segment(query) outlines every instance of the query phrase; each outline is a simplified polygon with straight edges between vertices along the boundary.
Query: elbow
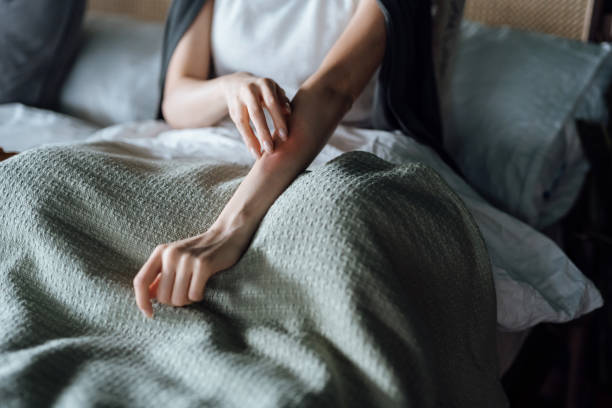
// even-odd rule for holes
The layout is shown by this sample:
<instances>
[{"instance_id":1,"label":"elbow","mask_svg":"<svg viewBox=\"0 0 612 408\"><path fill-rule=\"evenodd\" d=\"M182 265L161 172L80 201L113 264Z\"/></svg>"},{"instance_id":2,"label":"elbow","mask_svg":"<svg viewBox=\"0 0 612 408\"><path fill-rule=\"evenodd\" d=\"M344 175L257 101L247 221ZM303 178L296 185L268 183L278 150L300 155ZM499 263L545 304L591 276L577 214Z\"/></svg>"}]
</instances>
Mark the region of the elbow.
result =
<instances>
[{"instance_id":1,"label":"elbow","mask_svg":"<svg viewBox=\"0 0 612 408\"><path fill-rule=\"evenodd\" d=\"M181 122L179 115L176 114L176 110L172 99L166 95L162 100L161 107L162 118L173 128L177 129L181 129L185 127Z\"/></svg>"}]
</instances>

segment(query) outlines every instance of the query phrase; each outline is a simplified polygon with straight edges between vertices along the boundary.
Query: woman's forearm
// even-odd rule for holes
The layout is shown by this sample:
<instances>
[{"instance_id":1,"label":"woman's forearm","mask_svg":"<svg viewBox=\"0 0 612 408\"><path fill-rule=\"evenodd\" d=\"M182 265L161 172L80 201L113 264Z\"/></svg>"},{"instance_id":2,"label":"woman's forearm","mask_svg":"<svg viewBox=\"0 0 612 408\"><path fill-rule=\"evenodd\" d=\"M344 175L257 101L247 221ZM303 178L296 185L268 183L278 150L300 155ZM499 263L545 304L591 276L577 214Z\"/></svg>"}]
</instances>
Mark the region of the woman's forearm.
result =
<instances>
[{"instance_id":1,"label":"woman's forearm","mask_svg":"<svg viewBox=\"0 0 612 408\"><path fill-rule=\"evenodd\" d=\"M193 128L211 126L219 121L228 114L228 110L224 95L224 83L228 78L224 76L208 80L200 80L187 77L183 77L174 81L171 92L167 92L163 99L162 110L167 122L174 128Z\"/></svg>"},{"instance_id":2,"label":"woman's forearm","mask_svg":"<svg viewBox=\"0 0 612 408\"><path fill-rule=\"evenodd\" d=\"M320 67L301 87L293 101L293 111L289 123L289 139L276 147L273 152L264 154L254 165L218 218L217 225L224 226L234 226L251 224L253 230L277 198L312 161L321 150L342 119L381 63L384 54L386 39L386 30L383 16L375 0L362 0L355 16L343 34L332 48Z\"/></svg>"},{"instance_id":3,"label":"woman's forearm","mask_svg":"<svg viewBox=\"0 0 612 408\"><path fill-rule=\"evenodd\" d=\"M245 220L257 224L276 199L289 185L312 161L327 142L341 120L368 82L382 61L386 42L386 30L383 16L376 0L362 0L356 14L345 31L330 51L318 70L302 85L293 101L293 111L289 123L289 138L274 149L273 153L264 155L257 161L219 217L218 224L225 225L241 224Z\"/></svg>"},{"instance_id":4,"label":"woman's forearm","mask_svg":"<svg viewBox=\"0 0 612 408\"><path fill-rule=\"evenodd\" d=\"M324 146L344 115L350 108L350 102L345 95L341 95L328 88L314 86L300 89L293 101L293 113L290 120L290 136L287 141L280 143L272 153L264 153L251 169L218 218L217 225L221 227L242 226L246 223L250 223L254 229L275 200L312 161Z\"/></svg>"},{"instance_id":5,"label":"woman's forearm","mask_svg":"<svg viewBox=\"0 0 612 408\"><path fill-rule=\"evenodd\" d=\"M275 137L275 148L266 148L264 155L256 154L258 159L211 228L200 235L157 247L133 280L138 306L150 318L153 312L150 300L154 296L160 303L184 306L190 302L202 300L206 284L213 275L234 265L245 251L262 218L277 198L312 161L323 147L381 62L385 47L385 23L376 0L361 0L357 12L318 70L302 85L285 114L289 115L288 138L278 128L286 129L281 110L286 98L283 91L268 79L245 80L240 87L233 87L234 92L225 92L219 83L202 81L209 76L203 66L209 59L209 52L197 52L212 15L212 1L208 2L199 16L201 24L195 24L181 41L170 64L174 74L166 80L166 98L164 109L174 117L174 126L199 126L213 123L225 114L225 105L249 147L254 150L261 145L255 139L248 121L252 119L265 148L274 141L267 136L262 110L256 99L262 99L273 117L281 142ZM184 78L199 78L202 82L181 82ZM197 58L188 58L190 52L195 50ZM188 122L194 118L199 118L199 123ZM187 87L196 89L187 95ZM203 116L201 110L207 109L207 113Z\"/></svg>"}]
</instances>

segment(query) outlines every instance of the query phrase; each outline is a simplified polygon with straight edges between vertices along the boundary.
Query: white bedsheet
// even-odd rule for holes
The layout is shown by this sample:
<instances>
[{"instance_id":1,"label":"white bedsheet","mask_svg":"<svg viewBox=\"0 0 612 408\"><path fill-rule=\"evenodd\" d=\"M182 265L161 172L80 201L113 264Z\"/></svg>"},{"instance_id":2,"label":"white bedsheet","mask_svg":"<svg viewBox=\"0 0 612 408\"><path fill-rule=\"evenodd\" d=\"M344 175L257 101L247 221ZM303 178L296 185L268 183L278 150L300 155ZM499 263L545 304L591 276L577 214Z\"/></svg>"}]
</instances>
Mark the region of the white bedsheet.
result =
<instances>
[{"instance_id":1,"label":"white bedsheet","mask_svg":"<svg viewBox=\"0 0 612 408\"><path fill-rule=\"evenodd\" d=\"M459 177L451 171L433 151L400 133L361 129L341 125L310 167L319 166L347 151L358 150L370 152L393 163L401 163L411 159L424 162L436 170L462 198L473 215L487 244L492 262L497 298L497 317L499 330L507 331L523 330L543 321L562 322L570 320L601 306L602 300L599 292L552 241L523 223L489 205ZM50 142L109 141L128 144L142 156L161 159L208 158L249 165L253 160L232 123L228 119L215 127L190 130L172 130L164 122L148 121L119 125L94 132L95 128L65 116L33 109L31 122L27 118L27 108L17 105L0 105L0 148L19 150ZM19 140L12 140L15 134L21 135ZM7 121L2 119L11 117L11 111L14 119Z\"/></svg>"},{"instance_id":2,"label":"white bedsheet","mask_svg":"<svg viewBox=\"0 0 612 408\"><path fill-rule=\"evenodd\" d=\"M6 151L15 151L19 152L45 144L80 141L85 139L99 128L96 126L69 116L46 110L32 108L17 103L13 104L0 104L0 146Z\"/></svg>"}]
</instances>

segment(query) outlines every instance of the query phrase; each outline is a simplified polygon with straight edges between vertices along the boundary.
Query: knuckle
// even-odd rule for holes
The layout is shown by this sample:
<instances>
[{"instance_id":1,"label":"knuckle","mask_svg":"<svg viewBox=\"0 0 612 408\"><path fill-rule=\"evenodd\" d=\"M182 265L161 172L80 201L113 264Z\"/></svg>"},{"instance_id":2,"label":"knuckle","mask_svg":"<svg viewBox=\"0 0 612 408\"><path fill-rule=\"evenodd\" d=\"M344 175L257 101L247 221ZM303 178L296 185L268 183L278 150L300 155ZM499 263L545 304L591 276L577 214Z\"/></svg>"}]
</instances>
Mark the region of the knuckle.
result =
<instances>
[{"instance_id":1,"label":"knuckle","mask_svg":"<svg viewBox=\"0 0 612 408\"><path fill-rule=\"evenodd\" d=\"M259 80L262 87L267 87L265 88L273 89L274 85L274 81L272 79L265 77L264 78L260 78L260 80Z\"/></svg>"},{"instance_id":2,"label":"knuckle","mask_svg":"<svg viewBox=\"0 0 612 408\"><path fill-rule=\"evenodd\" d=\"M178 256L181 254L181 250L179 246L174 244L169 246L168 246L165 251L170 255L173 256Z\"/></svg>"},{"instance_id":3,"label":"knuckle","mask_svg":"<svg viewBox=\"0 0 612 408\"><path fill-rule=\"evenodd\" d=\"M166 262L171 258L172 252L170 249L167 249L163 251L161 256L162 260L162 262Z\"/></svg>"},{"instance_id":4,"label":"knuckle","mask_svg":"<svg viewBox=\"0 0 612 408\"><path fill-rule=\"evenodd\" d=\"M244 100L249 97L248 96L250 93L248 84L245 84L241 85L238 91L238 95L240 100Z\"/></svg>"},{"instance_id":5,"label":"knuckle","mask_svg":"<svg viewBox=\"0 0 612 408\"><path fill-rule=\"evenodd\" d=\"M228 106L228 111L230 118L235 121L238 117L239 119L239 114L238 114L236 109L234 106L230 106L229 108Z\"/></svg>"}]
</instances>

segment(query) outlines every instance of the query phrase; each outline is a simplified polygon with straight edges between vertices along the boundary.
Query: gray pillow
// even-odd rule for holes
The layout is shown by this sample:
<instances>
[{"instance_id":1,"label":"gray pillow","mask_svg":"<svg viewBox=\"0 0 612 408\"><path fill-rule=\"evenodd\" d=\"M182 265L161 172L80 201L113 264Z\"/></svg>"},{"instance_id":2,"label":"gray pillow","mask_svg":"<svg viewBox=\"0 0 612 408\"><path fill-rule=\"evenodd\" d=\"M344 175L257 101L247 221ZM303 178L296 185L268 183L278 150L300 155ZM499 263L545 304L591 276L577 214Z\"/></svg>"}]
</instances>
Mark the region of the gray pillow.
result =
<instances>
[{"instance_id":1,"label":"gray pillow","mask_svg":"<svg viewBox=\"0 0 612 408\"><path fill-rule=\"evenodd\" d=\"M55 0L0 0L0 73L0 103L18 102L52 109L56 104L60 87L78 46L80 28L85 8L85 0L64 0L59 2Z\"/></svg>"},{"instance_id":2,"label":"gray pillow","mask_svg":"<svg viewBox=\"0 0 612 408\"><path fill-rule=\"evenodd\" d=\"M87 17L84 26L84 42L77 59L67 79L61 94L61 111L103 126L139 120L155 119L157 114L159 91L158 87L164 26L160 23L144 22L124 17L109 15L95 14Z\"/></svg>"},{"instance_id":3,"label":"gray pillow","mask_svg":"<svg viewBox=\"0 0 612 408\"><path fill-rule=\"evenodd\" d=\"M601 96L611 77L609 68L611 55L610 46L589 44L536 33L531 33L505 28L493 28L470 22L464 22L451 87L452 102L445 140L446 146L470 183L482 194L498 207L540 229L553 224L567 213L578 195L589 165L583 155L574 120L580 112L592 118L605 111ZM588 101L587 108L580 107Z\"/></svg>"}]
</instances>

